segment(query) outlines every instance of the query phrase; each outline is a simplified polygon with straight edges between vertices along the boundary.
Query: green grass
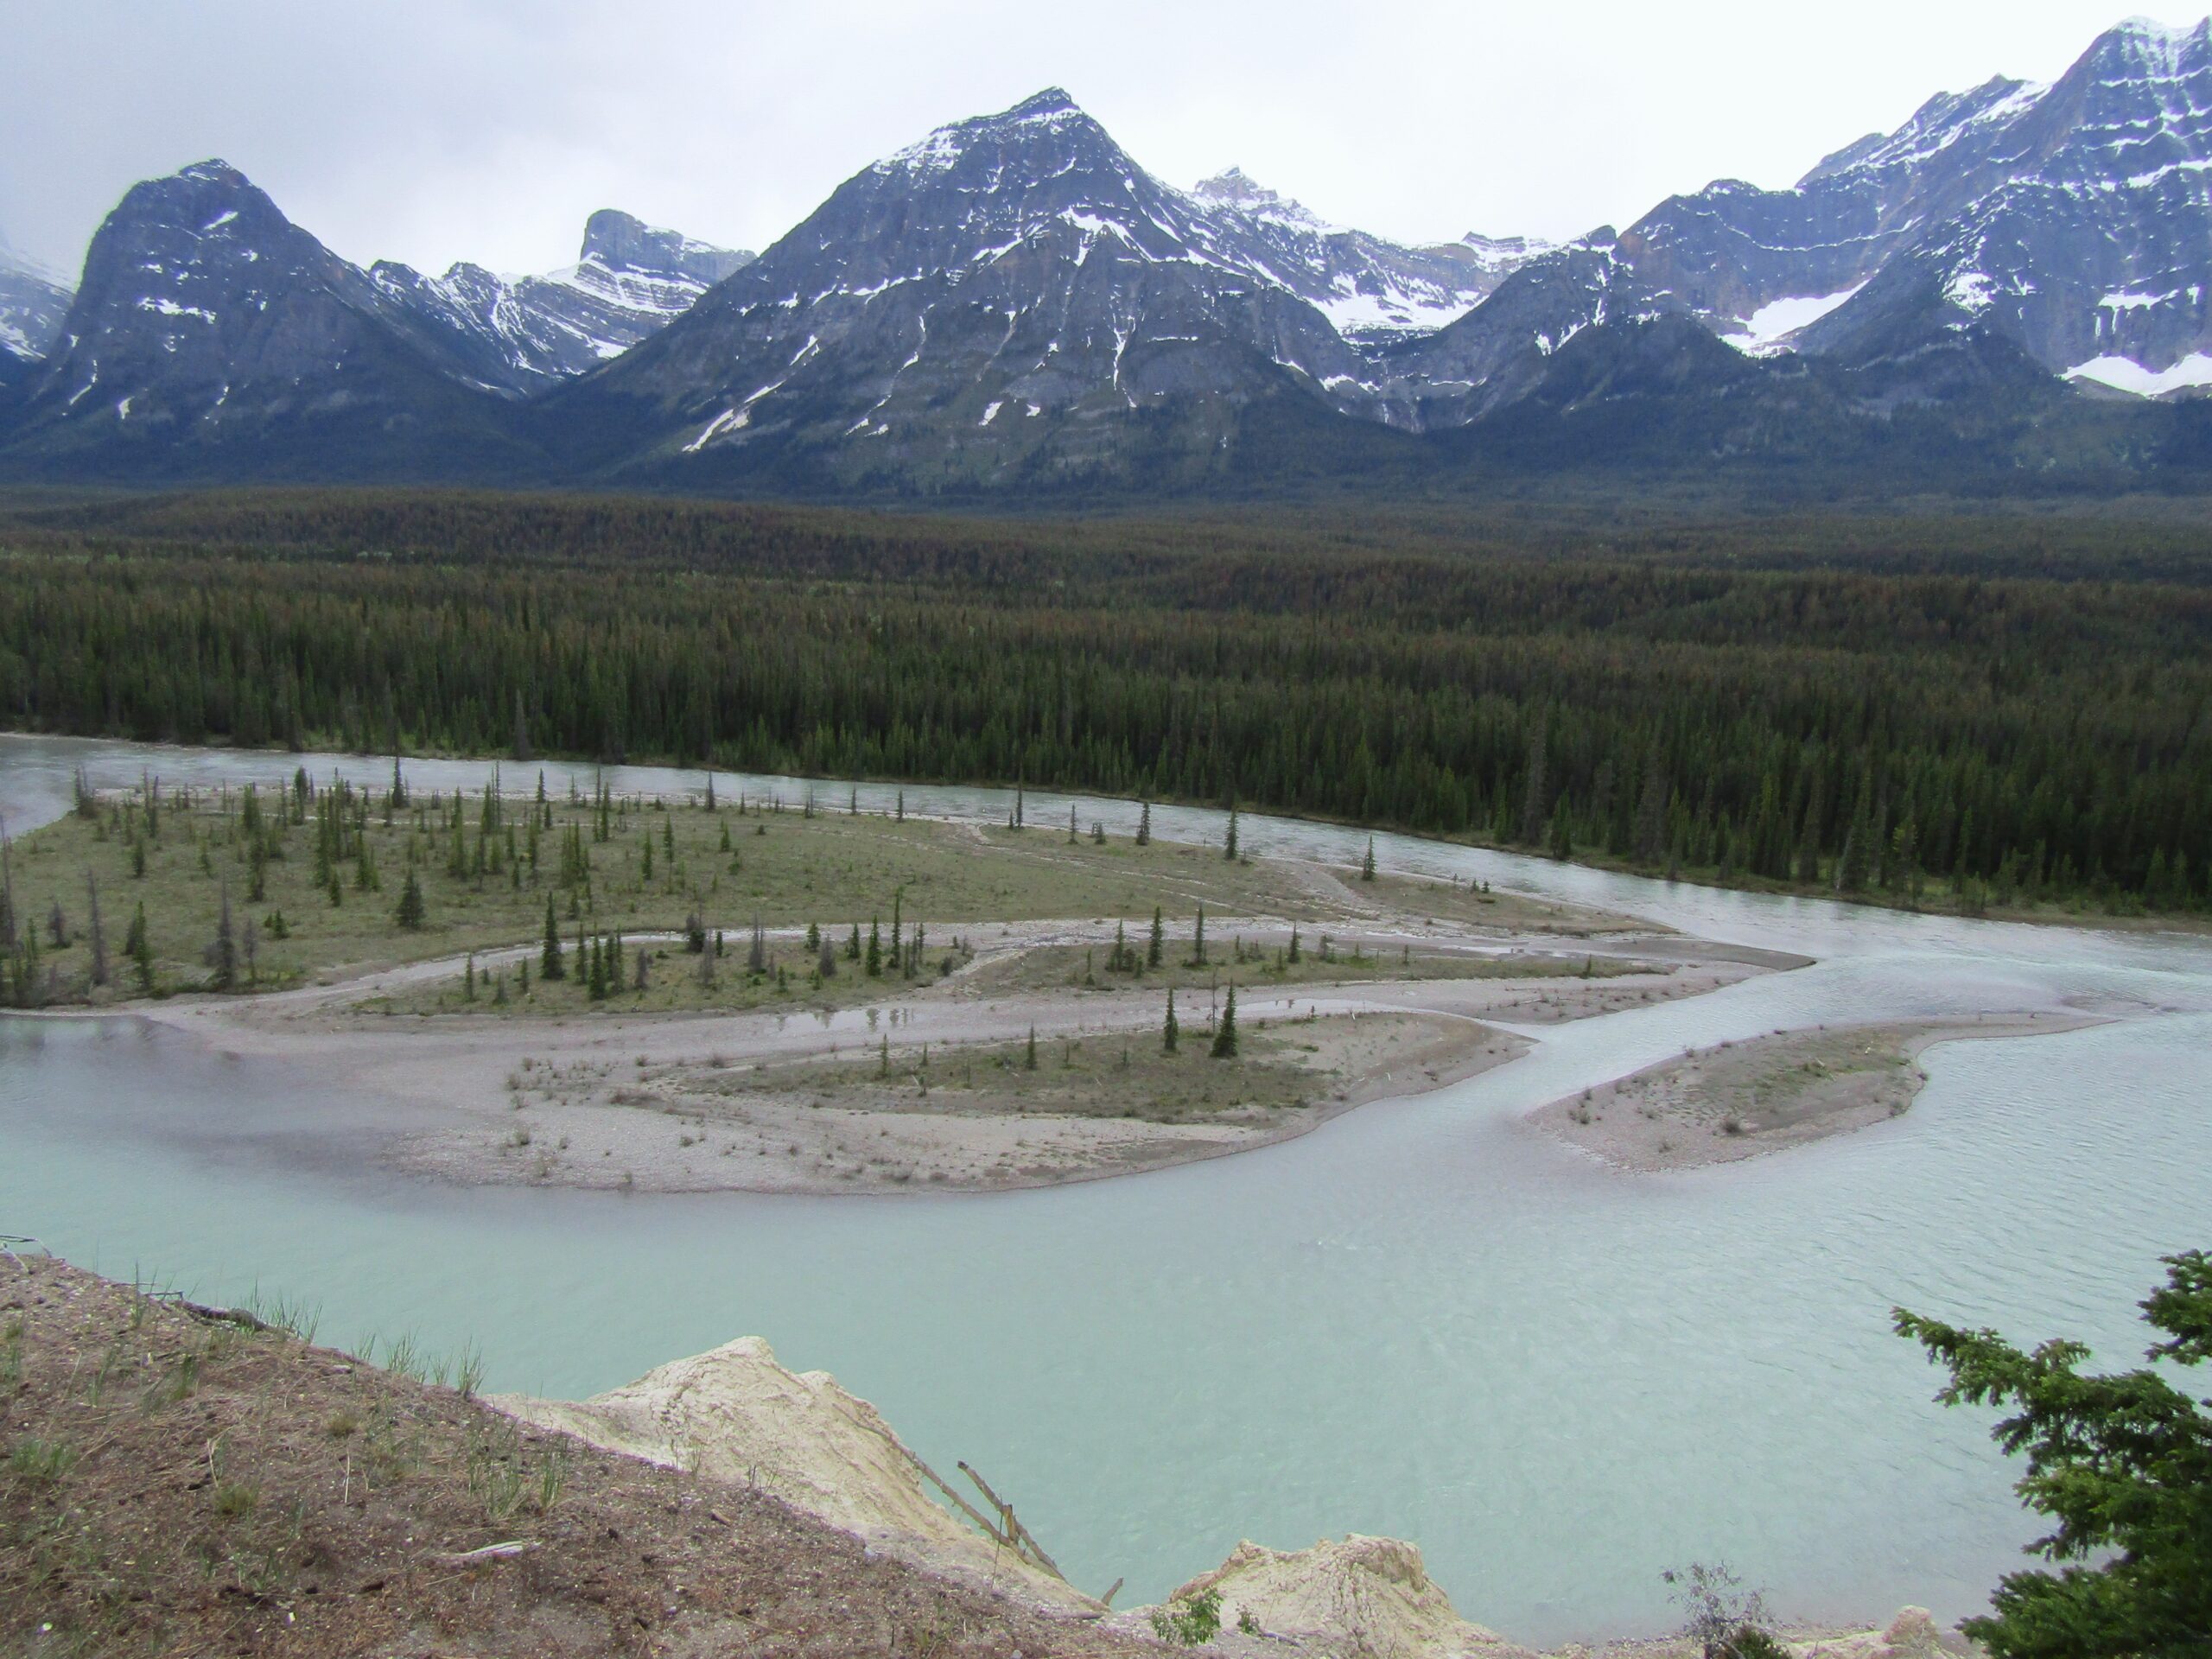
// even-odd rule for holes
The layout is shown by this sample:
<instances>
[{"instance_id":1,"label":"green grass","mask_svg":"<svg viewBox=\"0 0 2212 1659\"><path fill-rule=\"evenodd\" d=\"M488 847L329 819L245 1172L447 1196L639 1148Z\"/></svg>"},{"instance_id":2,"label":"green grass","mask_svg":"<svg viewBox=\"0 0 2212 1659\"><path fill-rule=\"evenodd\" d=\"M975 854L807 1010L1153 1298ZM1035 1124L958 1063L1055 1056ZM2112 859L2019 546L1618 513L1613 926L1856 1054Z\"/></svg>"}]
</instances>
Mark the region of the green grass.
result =
<instances>
[{"instance_id":1,"label":"green grass","mask_svg":"<svg viewBox=\"0 0 2212 1659\"><path fill-rule=\"evenodd\" d=\"M969 989L988 995L1071 988L1106 992L1140 989L1156 993L1169 988L1198 991L1234 983L1247 992L1292 986L1358 984L1395 981L1509 978L1605 978L1656 970L1654 964L1585 953L1503 958L1454 955L1413 948L1378 950L1330 942L1325 933L1302 936L1300 961L1290 963L1284 945L1245 944L1235 937L1210 939L1208 963L1194 963L1187 936L1168 939L1160 967L1135 973L1109 971L1109 947L1046 946L985 963L963 982ZM1132 941L1140 959L1145 951L1142 934Z\"/></svg>"},{"instance_id":2,"label":"green grass","mask_svg":"<svg viewBox=\"0 0 2212 1659\"><path fill-rule=\"evenodd\" d=\"M847 1063L795 1062L685 1076L688 1096L772 1094L803 1096L844 1109L912 1113L1065 1115L1182 1123L1305 1106L1332 1085L1332 1075L1309 1064L1301 1024L1270 1030L1249 1026L1241 1033L1241 1057L1230 1061L1210 1058L1205 1002L1202 997L1180 1010L1184 1028L1177 1053L1165 1053L1158 1032L1135 1033L1126 1037L1038 1039L1036 1069L1028 1069L1027 1042L933 1050L925 1065L918 1048L893 1048L887 1056Z\"/></svg>"},{"instance_id":3,"label":"green grass","mask_svg":"<svg viewBox=\"0 0 2212 1659\"><path fill-rule=\"evenodd\" d=\"M1208 848L1068 839L1064 827L1021 831L817 811L631 804L613 814L607 841L595 840L589 803L505 801L517 851L508 862L505 834L494 835L484 873L474 873L480 797L464 801L468 874L448 872L450 803L417 799L395 813L376 800L360 832L372 877L365 887L351 854L336 864L337 901L316 879L315 818L276 828L256 899L240 794L202 794L184 804L165 798L154 835L136 800L103 798L92 817L70 817L16 841L10 853L16 913L39 933L42 968L60 1000L111 1003L139 994L124 944L135 908L144 906L157 991L206 988L211 976L205 957L227 889L239 943L238 988L283 989L329 974L535 942L542 937L549 893L563 934L677 931L694 909L726 934L741 967L745 931L756 914L769 927L817 923L839 938L879 918L887 937L895 903L908 925L927 925L935 959L957 925L1073 917L1148 918L1156 904L1173 919L1187 918L1201 902L1213 914L1312 913L1317 906L1288 871L1266 861L1232 864ZM96 882L111 976L105 990L90 985L90 881ZM585 880L561 884L561 849L571 824L579 828L589 868ZM401 926L397 903L410 871L423 890L423 925ZM673 982L696 961L677 961L667 979L669 1006L683 1005ZM59 904L65 944L53 944L48 918ZM537 861L531 864L527 823L539 817ZM801 977L808 966L785 944L778 952ZM262 797L264 821L281 821L281 807ZM257 938L250 960L244 945L249 920Z\"/></svg>"}]
</instances>

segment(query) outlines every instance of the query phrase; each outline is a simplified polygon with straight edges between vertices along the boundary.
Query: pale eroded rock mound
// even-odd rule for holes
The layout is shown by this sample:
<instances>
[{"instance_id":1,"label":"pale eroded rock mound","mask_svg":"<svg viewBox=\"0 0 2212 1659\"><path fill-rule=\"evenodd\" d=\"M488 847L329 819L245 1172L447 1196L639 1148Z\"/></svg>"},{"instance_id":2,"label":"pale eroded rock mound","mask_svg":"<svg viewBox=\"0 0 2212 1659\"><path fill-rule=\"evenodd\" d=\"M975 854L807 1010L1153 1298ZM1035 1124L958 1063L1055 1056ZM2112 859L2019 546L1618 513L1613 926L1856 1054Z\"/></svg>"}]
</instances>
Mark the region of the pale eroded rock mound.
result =
<instances>
[{"instance_id":1,"label":"pale eroded rock mound","mask_svg":"<svg viewBox=\"0 0 2212 1659\"><path fill-rule=\"evenodd\" d=\"M1291 1639L1306 1651L1385 1659L1511 1659L1528 1651L1459 1617L1445 1592L1427 1577L1419 1548L1401 1541L1354 1534L1339 1541L1323 1540L1307 1550L1284 1553L1243 1541L1219 1567L1192 1580L1174 1593L1179 1603L1217 1589L1221 1593L1223 1630L1234 1632L1248 1621L1267 1636Z\"/></svg>"},{"instance_id":2,"label":"pale eroded rock mound","mask_svg":"<svg viewBox=\"0 0 2212 1659\"><path fill-rule=\"evenodd\" d=\"M1054 1601L1073 1599L1076 1592L995 1547L929 1497L922 1465L868 1402L846 1391L827 1372L793 1373L778 1363L766 1340L745 1337L708 1352L663 1364L631 1383L578 1402L496 1395L488 1403L533 1425L569 1433L594 1446L715 1479L751 1486L827 1522L933 1568L991 1580L1002 1589L1011 1579Z\"/></svg>"}]
</instances>

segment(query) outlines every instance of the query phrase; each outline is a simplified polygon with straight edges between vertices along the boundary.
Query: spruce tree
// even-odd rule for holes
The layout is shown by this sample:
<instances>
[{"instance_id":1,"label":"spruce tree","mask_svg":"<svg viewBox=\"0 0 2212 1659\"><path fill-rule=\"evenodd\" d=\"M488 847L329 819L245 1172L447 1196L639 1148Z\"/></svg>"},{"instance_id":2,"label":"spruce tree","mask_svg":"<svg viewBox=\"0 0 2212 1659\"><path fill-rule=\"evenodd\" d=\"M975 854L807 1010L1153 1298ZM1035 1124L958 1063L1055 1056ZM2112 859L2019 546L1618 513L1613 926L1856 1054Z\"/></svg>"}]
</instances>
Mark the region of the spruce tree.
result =
<instances>
[{"instance_id":1,"label":"spruce tree","mask_svg":"<svg viewBox=\"0 0 2212 1659\"><path fill-rule=\"evenodd\" d=\"M1373 882L1376 877L1376 866L1374 837L1370 835L1366 848L1360 873L1363 881Z\"/></svg>"},{"instance_id":2,"label":"spruce tree","mask_svg":"<svg viewBox=\"0 0 2212 1659\"><path fill-rule=\"evenodd\" d=\"M880 931L877 922L872 918L866 951L865 971L868 977L880 976L882 965L882 953Z\"/></svg>"},{"instance_id":3,"label":"spruce tree","mask_svg":"<svg viewBox=\"0 0 2212 1659\"><path fill-rule=\"evenodd\" d=\"M1149 845L1152 838L1150 806L1148 801L1141 803L1140 822L1135 838L1135 844L1141 847Z\"/></svg>"},{"instance_id":4,"label":"spruce tree","mask_svg":"<svg viewBox=\"0 0 2212 1659\"><path fill-rule=\"evenodd\" d=\"M1029 1027L1024 1060L1024 1070L1034 1072L1038 1069L1038 1056L1035 1026L1032 1024Z\"/></svg>"},{"instance_id":5,"label":"spruce tree","mask_svg":"<svg viewBox=\"0 0 2212 1659\"><path fill-rule=\"evenodd\" d=\"M540 980L549 982L562 981L566 974L553 897L549 892L547 898L544 931L540 968Z\"/></svg>"},{"instance_id":6,"label":"spruce tree","mask_svg":"<svg viewBox=\"0 0 2212 1659\"><path fill-rule=\"evenodd\" d=\"M143 904L141 900L137 906L126 935L125 953L132 963L141 995L150 995L154 988L153 960L147 920Z\"/></svg>"},{"instance_id":7,"label":"spruce tree","mask_svg":"<svg viewBox=\"0 0 2212 1659\"><path fill-rule=\"evenodd\" d=\"M90 983L96 988L105 988L111 977L106 943L96 879L87 871L88 904L87 936L90 957Z\"/></svg>"},{"instance_id":8,"label":"spruce tree","mask_svg":"<svg viewBox=\"0 0 2212 1659\"><path fill-rule=\"evenodd\" d=\"M1179 1035L1179 1027L1176 1014L1173 988L1168 990L1165 1018L1162 1031L1163 1052L1173 1055L1177 1052Z\"/></svg>"},{"instance_id":9,"label":"spruce tree","mask_svg":"<svg viewBox=\"0 0 2212 1659\"><path fill-rule=\"evenodd\" d=\"M215 938L208 951L208 962L213 970L213 988L226 993L235 989L237 982L237 948L228 885L226 880L221 888L217 930Z\"/></svg>"},{"instance_id":10,"label":"spruce tree","mask_svg":"<svg viewBox=\"0 0 2212 1659\"><path fill-rule=\"evenodd\" d=\"M1227 989L1224 1002L1210 1052L1210 1057L1217 1059L1236 1058L1238 1052L1238 1041L1236 1020L1236 986L1232 983Z\"/></svg>"},{"instance_id":11,"label":"spruce tree","mask_svg":"<svg viewBox=\"0 0 2212 1659\"><path fill-rule=\"evenodd\" d=\"M1192 951L1191 965L1196 967L1206 967L1208 960L1205 931L1205 911L1203 900L1196 906Z\"/></svg>"},{"instance_id":12,"label":"spruce tree","mask_svg":"<svg viewBox=\"0 0 2212 1659\"><path fill-rule=\"evenodd\" d=\"M420 930L426 918L424 896L416 873L411 868L408 872L397 909L397 922L401 928L410 931Z\"/></svg>"},{"instance_id":13,"label":"spruce tree","mask_svg":"<svg viewBox=\"0 0 2212 1659\"><path fill-rule=\"evenodd\" d=\"M1147 968L1157 969L1162 965L1164 958L1164 925L1161 908L1156 906L1150 930L1146 960Z\"/></svg>"}]
</instances>

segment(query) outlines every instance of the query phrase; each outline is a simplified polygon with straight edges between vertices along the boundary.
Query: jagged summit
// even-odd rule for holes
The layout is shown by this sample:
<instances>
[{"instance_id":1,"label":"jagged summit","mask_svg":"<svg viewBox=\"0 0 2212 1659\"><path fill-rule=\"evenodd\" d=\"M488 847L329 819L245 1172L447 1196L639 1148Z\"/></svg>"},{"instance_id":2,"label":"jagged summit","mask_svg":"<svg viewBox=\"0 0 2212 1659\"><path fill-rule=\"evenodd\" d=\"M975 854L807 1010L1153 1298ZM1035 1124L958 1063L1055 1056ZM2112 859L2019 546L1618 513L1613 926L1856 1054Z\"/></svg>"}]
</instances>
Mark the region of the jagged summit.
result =
<instances>
[{"instance_id":1,"label":"jagged summit","mask_svg":"<svg viewBox=\"0 0 2212 1659\"><path fill-rule=\"evenodd\" d=\"M1214 465L1262 409L1274 430L1347 418L1421 432L1479 423L1516 405L1579 416L1624 398L1734 399L1752 409L1825 375L1877 377L1876 403L2062 392L2044 371L2155 393L2212 386L2212 22L2180 29L2134 19L2104 33L2050 86L2000 75L1926 100L1903 125L1836 149L1783 191L1726 177L1564 245L1483 234L1416 248L1327 222L1236 166L1179 190L1155 177L1059 86L935 130L858 172L757 259L606 208L589 216L574 266L511 278L464 260L432 276L392 262L362 271L328 252L229 163L212 158L133 188L96 238L79 296L28 288L0 262L0 368L18 442L223 442L233 431L434 430L447 416L494 424L578 475L683 481L791 477L935 489L1113 473L1150 444ZM1793 414L1752 428L1764 444Z\"/></svg>"},{"instance_id":2,"label":"jagged summit","mask_svg":"<svg viewBox=\"0 0 2212 1659\"><path fill-rule=\"evenodd\" d=\"M670 230L648 226L631 214L613 209L600 209L588 219L578 264L596 264L611 272L629 272L660 276L690 278L704 289L732 274L755 257L749 251L724 249Z\"/></svg>"},{"instance_id":3,"label":"jagged summit","mask_svg":"<svg viewBox=\"0 0 2212 1659\"><path fill-rule=\"evenodd\" d=\"M503 278L474 264L457 263L439 277L428 277L403 264L380 262L370 273L381 289L416 314L467 343L481 376L489 383L523 393L586 372L625 352L690 308L699 296L753 259L748 251L723 249L644 222L620 210L601 209L588 219L577 264L544 276Z\"/></svg>"},{"instance_id":4,"label":"jagged summit","mask_svg":"<svg viewBox=\"0 0 2212 1659\"><path fill-rule=\"evenodd\" d=\"M0 380L13 385L52 348L67 310L70 296L68 289L49 270L12 248L0 230Z\"/></svg>"},{"instance_id":5,"label":"jagged summit","mask_svg":"<svg viewBox=\"0 0 2212 1659\"><path fill-rule=\"evenodd\" d=\"M1065 89L1056 86L1045 88L1005 111L995 119L1027 119L1071 113L1082 114L1078 105Z\"/></svg>"}]
</instances>

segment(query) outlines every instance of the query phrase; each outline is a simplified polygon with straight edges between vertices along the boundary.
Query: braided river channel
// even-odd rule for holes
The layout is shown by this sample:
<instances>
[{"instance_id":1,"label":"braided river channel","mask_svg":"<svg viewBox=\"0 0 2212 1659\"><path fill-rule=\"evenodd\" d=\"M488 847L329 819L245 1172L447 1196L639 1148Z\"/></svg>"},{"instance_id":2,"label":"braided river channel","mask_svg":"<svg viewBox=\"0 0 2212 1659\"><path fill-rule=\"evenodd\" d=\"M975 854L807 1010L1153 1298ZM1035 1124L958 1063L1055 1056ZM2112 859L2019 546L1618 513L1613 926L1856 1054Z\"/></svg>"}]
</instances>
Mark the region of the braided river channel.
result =
<instances>
[{"instance_id":1,"label":"braided river channel","mask_svg":"<svg viewBox=\"0 0 2212 1659\"><path fill-rule=\"evenodd\" d=\"M1530 1054L1459 1085L1351 1111L1304 1138L1230 1158L1075 1186L988 1195L683 1196L449 1186L283 1154L302 1117L345 1096L349 1080L291 1059L238 1058L137 1018L0 1018L0 1228L99 1271L234 1302L258 1290L320 1305L325 1344L411 1333L425 1351L480 1351L488 1388L578 1397L745 1333L766 1335L789 1366L831 1370L935 1465L975 1461L1083 1587L1153 1600L1249 1537L1287 1549L1353 1530L1413 1539L1465 1616L1530 1643L1670 1628L1664 1567L1724 1558L1786 1616L1876 1619L1911 1601L1952 1618L1976 1610L2037 1531L1987 1434L1993 1414L1936 1407L1936 1374L1889 1328L1896 1304L2029 1338L2080 1336L2107 1366L2138 1363L2148 1334L2133 1314L2164 1253L2212 1243L2212 939L2185 933L1982 923L1711 890L1403 837L1376 837L1382 866L1599 906L1713 938L1815 959L1710 995L1535 1029ZM1730 1166L1661 1174L1621 1173L1518 1124L1535 1107L1697 1046L1796 1026L1973 1012L2087 1009L2111 1022L2056 1035L1938 1045L1913 1109L1878 1127ZM79 766L101 787L286 781L296 766L380 786L389 759L241 753L86 741L0 736L0 819L16 836L66 811ZM1357 862L1366 832L1245 815L1248 850ZM1001 791L906 786L907 812L1003 822ZM412 760L416 788L481 787L488 763ZM1220 814L1156 807L1158 836L1217 842ZM617 791L692 791L698 772L609 768ZM1135 804L1074 798L1081 819L1129 833ZM798 798L803 783L717 773L719 789ZM1036 821L1056 822L1071 798L1029 793ZM859 785L863 810L888 806L888 787Z\"/></svg>"}]
</instances>

